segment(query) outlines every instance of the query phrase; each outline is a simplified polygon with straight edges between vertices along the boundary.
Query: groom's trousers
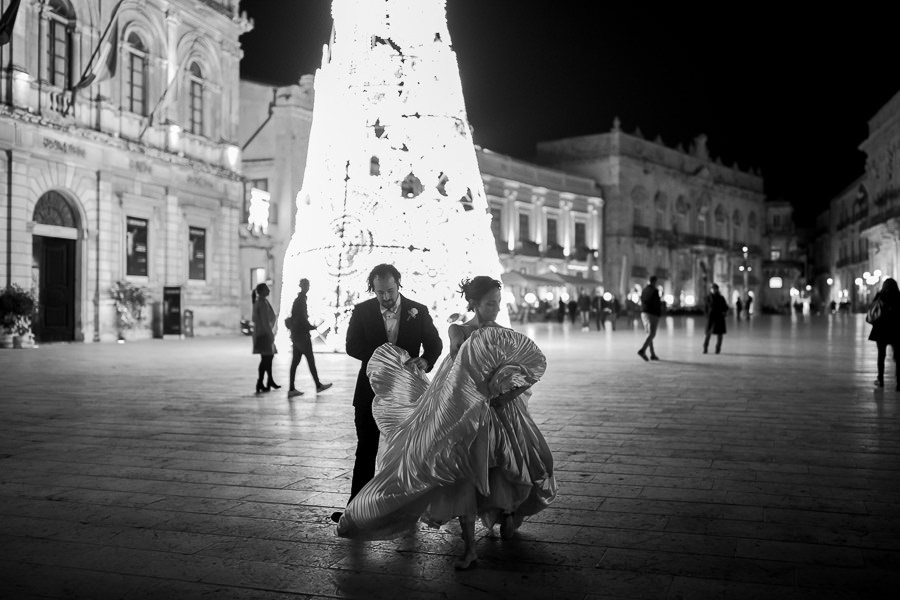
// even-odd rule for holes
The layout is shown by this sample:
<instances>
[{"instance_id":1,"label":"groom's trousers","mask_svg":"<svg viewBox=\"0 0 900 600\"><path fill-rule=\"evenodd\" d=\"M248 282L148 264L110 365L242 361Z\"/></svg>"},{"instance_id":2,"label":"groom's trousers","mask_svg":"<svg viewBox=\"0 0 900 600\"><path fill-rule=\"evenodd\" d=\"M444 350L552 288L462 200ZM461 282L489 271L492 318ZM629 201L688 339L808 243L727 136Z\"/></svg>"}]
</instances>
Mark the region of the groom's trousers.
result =
<instances>
[{"instance_id":1,"label":"groom's trousers","mask_svg":"<svg viewBox=\"0 0 900 600\"><path fill-rule=\"evenodd\" d=\"M352 479L350 500L374 477L376 457L378 450L380 432L372 414L372 407L370 402L368 405L355 405L355 424L358 441Z\"/></svg>"}]
</instances>

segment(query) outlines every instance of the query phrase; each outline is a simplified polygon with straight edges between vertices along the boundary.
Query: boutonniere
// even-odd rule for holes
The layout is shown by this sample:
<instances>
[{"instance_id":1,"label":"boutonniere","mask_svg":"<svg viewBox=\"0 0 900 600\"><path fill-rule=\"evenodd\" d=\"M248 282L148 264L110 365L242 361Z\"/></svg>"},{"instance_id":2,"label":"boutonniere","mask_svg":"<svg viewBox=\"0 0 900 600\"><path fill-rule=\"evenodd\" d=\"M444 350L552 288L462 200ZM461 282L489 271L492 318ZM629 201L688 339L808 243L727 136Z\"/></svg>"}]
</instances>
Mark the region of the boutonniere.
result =
<instances>
[{"instance_id":1,"label":"boutonniere","mask_svg":"<svg viewBox=\"0 0 900 600\"><path fill-rule=\"evenodd\" d=\"M418 310L414 307L410 309L409 308L407 320L415 319L418 313Z\"/></svg>"}]
</instances>

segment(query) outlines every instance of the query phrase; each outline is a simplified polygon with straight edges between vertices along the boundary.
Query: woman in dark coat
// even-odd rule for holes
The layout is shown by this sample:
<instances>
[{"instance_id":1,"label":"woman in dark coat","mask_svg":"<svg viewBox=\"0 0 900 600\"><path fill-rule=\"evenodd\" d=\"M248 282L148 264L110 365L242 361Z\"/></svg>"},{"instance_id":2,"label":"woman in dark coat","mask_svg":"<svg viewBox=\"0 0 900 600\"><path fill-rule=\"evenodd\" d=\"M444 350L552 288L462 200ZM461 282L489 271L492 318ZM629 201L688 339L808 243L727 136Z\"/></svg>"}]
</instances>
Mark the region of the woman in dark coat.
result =
<instances>
[{"instance_id":1,"label":"woman in dark coat","mask_svg":"<svg viewBox=\"0 0 900 600\"><path fill-rule=\"evenodd\" d=\"M726 333L726 322L725 318L729 308L724 298L719 291L719 286L713 283L709 294L706 301L707 324L705 337L703 345L703 354L707 353L711 335L716 333L717 339L715 350L716 354L720 353L724 334Z\"/></svg>"},{"instance_id":2,"label":"woman in dark coat","mask_svg":"<svg viewBox=\"0 0 900 600\"><path fill-rule=\"evenodd\" d=\"M269 287L264 283L259 283L253 292L253 306L252 317L254 326L253 343L253 353L261 355L258 367L258 377L256 385L256 393L266 392L273 388L277 389L281 387L274 382L272 375L272 365L274 356L277 352L275 345L275 334L277 319L273 308L268 300L270 292ZM267 384L263 385L263 377L267 377Z\"/></svg>"},{"instance_id":3,"label":"woman in dark coat","mask_svg":"<svg viewBox=\"0 0 900 600\"><path fill-rule=\"evenodd\" d=\"M878 387L884 387L884 368L887 346L891 344L895 367L897 388L900 392L900 366L897 362L897 353L900 342L900 290L896 281L892 278L887 278L883 283L880 291L873 300L873 303L877 301L882 305L880 317L874 322L868 339L877 343L877 366L878 374L874 384Z\"/></svg>"}]
</instances>

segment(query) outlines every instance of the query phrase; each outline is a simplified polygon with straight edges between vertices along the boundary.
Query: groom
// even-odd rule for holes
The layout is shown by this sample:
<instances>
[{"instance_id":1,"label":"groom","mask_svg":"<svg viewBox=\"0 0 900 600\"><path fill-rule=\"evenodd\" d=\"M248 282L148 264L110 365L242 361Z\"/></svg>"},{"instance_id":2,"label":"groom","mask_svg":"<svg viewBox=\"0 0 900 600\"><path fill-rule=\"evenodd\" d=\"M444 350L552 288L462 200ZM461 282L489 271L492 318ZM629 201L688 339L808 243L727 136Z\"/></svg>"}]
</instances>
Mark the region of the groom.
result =
<instances>
[{"instance_id":1,"label":"groom","mask_svg":"<svg viewBox=\"0 0 900 600\"><path fill-rule=\"evenodd\" d=\"M347 329L346 352L361 362L354 395L355 423L358 441L350 495L350 501L374 475L380 432L372 414L372 402L375 395L366 373L367 364L376 349L387 341L407 351L411 357L410 362L427 372L431 370L442 352L442 343L427 307L399 294L401 275L392 264L380 264L373 268L368 277L368 291L376 296L355 306ZM333 521L338 522L342 512L336 512L331 515Z\"/></svg>"}]
</instances>

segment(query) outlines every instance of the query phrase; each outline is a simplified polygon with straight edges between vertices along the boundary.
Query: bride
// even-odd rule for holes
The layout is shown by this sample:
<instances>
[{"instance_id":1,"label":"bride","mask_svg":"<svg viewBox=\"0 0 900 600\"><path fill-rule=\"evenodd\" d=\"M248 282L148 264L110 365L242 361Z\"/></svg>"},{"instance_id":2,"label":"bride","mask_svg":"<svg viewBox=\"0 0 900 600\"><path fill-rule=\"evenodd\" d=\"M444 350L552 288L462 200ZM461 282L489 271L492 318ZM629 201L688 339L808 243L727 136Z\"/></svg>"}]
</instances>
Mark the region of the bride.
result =
<instances>
[{"instance_id":1,"label":"bride","mask_svg":"<svg viewBox=\"0 0 900 600\"><path fill-rule=\"evenodd\" d=\"M526 517L541 511L555 498L557 489L549 447L526 409L531 387L543 375L546 364L544 355L528 337L495 323L500 308L502 283L484 275L462 282L460 290L474 316L467 322L449 326L450 352L430 382L420 370L403 366L407 358L405 351L388 343L381 346L369 361L367 372L376 395L372 410L385 441L380 470L349 504L338 523L338 536L362 539L388 539L404 534L420 519L435 528L458 517L465 547L456 568L467 569L477 561L474 531L477 516L489 530L499 522L501 536L508 540Z\"/></svg>"}]
</instances>

